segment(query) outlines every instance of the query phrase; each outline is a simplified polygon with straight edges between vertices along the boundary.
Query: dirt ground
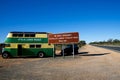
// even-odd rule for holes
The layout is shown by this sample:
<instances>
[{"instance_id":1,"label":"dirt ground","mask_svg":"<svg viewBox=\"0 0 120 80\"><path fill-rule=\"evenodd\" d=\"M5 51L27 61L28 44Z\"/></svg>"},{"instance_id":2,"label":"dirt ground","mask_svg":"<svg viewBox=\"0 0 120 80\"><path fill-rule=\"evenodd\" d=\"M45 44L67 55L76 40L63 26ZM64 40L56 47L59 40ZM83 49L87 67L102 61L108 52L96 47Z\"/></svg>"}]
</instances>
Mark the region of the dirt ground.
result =
<instances>
[{"instance_id":1,"label":"dirt ground","mask_svg":"<svg viewBox=\"0 0 120 80\"><path fill-rule=\"evenodd\" d=\"M2 59L0 56L0 80L120 80L120 53L105 49L96 47L89 45L87 45L79 49L79 54L74 56L76 57L74 59L73 56L65 56L65 58L58 56L60 57L51 58L53 57L43 58L20 58Z\"/></svg>"}]
</instances>

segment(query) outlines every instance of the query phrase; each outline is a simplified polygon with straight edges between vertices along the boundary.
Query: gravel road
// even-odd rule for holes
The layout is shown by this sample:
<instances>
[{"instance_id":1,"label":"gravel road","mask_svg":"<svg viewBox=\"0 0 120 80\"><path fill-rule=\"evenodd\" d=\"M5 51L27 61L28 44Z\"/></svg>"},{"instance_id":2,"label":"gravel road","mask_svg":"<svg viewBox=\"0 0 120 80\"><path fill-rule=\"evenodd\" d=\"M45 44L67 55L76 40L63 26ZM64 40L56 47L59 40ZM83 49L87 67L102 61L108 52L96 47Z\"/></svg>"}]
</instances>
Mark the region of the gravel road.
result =
<instances>
[{"instance_id":1,"label":"gravel road","mask_svg":"<svg viewBox=\"0 0 120 80\"><path fill-rule=\"evenodd\" d=\"M44 58L20 58L2 59L0 56L0 80L120 80L120 54L117 53L119 52L116 52L109 50L93 46L89 45L86 45L79 50L80 53L73 58L72 56L65 56L65 58L61 57L57 57L53 59L52 57Z\"/></svg>"}]
</instances>

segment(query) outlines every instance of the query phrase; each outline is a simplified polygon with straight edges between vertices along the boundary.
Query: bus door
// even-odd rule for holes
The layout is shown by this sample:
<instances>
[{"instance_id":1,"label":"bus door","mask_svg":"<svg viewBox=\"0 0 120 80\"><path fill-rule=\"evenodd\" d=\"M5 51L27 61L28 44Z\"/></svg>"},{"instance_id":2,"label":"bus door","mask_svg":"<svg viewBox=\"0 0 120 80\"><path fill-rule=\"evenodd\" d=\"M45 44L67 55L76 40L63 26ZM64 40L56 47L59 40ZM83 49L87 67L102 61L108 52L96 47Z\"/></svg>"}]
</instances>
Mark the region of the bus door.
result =
<instances>
[{"instance_id":1,"label":"bus door","mask_svg":"<svg viewBox=\"0 0 120 80\"><path fill-rule=\"evenodd\" d=\"M18 45L18 56L22 56L22 45Z\"/></svg>"}]
</instances>

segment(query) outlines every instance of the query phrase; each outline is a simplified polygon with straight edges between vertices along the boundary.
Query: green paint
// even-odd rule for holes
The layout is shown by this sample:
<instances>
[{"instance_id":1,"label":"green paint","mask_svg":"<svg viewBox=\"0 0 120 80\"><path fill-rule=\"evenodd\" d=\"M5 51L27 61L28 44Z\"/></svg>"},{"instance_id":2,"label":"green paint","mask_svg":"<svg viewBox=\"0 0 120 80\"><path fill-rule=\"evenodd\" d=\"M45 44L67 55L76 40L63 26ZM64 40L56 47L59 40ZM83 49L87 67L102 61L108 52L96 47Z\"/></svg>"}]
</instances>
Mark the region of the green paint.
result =
<instances>
[{"instance_id":1,"label":"green paint","mask_svg":"<svg viewBox=\"0 0 120 80\"><path fill-rule=\"evenodd\" d=\"M48 43L48 38L7 38L5 41L5 43Z\"/></svg>"},{"instance_id":2,"label":"green paint","mask_svg":"<svg viewBox=\"0 0 120 80\"><path fill-rule=\"evenodd\" d=\"M37 56L38 52L42 51L43 52L45 53L45 56L53 56L53 48L40 48L42 49L34 48L25 48L27 49L22 49L22 55L20 56ZM12 57L14 57L18 56L18 49L14 48L5 48L4 51L8 51Z\"/></svg>"},{"instance_id":3,"label":"green paint","mask_svg":"<svg viewBox=\"0 0 120 80\"><path fill-rule=\"evenodd\" d=\"M6 51L10 53L10 56L16 57L17 55L17 49L15 48L16 49L8 48L4 48L4 51Z\"/></svg>"}]
</instances>

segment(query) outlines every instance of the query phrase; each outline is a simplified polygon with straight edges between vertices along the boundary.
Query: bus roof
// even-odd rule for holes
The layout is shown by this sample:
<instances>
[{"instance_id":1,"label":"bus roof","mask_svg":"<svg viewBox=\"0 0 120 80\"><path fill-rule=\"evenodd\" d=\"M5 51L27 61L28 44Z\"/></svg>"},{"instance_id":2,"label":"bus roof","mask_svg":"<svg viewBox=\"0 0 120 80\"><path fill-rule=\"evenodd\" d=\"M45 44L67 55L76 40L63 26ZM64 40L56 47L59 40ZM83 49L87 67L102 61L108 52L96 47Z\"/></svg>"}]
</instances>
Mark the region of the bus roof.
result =
<instances>
[{"instance_id":1,"label":"bus roof","mask_svg":"<svg viewBox=\"0 0 120 80\"><path fill-rule=\"evenodd\" d=\"M48 32L20 32L14 31L9 33L14 33L18 34L22 33L23 34L48 34Z\"/></svg>"}]
</instances>

